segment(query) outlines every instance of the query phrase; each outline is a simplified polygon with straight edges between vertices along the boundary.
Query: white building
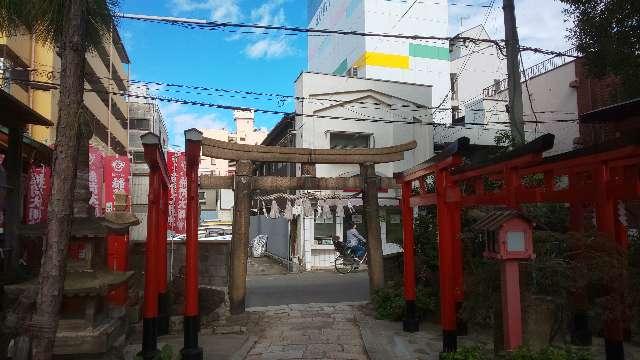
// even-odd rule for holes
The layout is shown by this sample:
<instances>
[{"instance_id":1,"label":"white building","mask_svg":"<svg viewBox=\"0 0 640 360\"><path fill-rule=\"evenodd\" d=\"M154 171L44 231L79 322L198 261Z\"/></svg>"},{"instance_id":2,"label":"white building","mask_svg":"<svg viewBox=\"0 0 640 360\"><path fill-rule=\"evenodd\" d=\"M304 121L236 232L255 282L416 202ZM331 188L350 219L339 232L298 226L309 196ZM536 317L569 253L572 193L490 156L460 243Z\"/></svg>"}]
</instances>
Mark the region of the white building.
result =
<instances>
[{"instance_id":1,"label":"white building","mask_svg":"<svg viewBox=\"0 0 640 360\"><path fill-rule=\"evenodd\" d=\"M577 61L569 57L552 57L521 72L522 85L523 116L525 123L525 137L527 142L547 133L551 133L556 136L554 147L544 155L552 155L572 150L574 146L574 140L579 137L578 116L578 88L580 84L580 77L577 65ZM475 99L466 103L465 122L477 124L484 124L484 126L472 126L476 132L486 132L509 129L509 120L506 108L508 101L507 78L489 85L479 92Z\"/></svg>"},{"instance_id":2,"label":"white building","mask_svg":"<svg viewBox=\"0 0 640 360\"><path fill-rule=\"evenodd\" d=\"M296 113L295 126L295 146L319 149L354 147L387 147L415 140L419 143L416 149L405 153L405 160L393 163L376 165L376 173L381 176L392 177L393 173L404 170L432 156L433 152L432 115L428 107L432 99L432 87L427 85L303 72L296 81L296 96L299 100L296 104ZM311 217L298 221L298 238L300 242L296 256L305 269L332 267L335 253L332 245L320 245L317 240L335 235L343 237L343 223L348 220L334 216L333 220L317 220ZM382 242L398 243L402 240L399 207L399 191L380 192ZM321 177L352 176L360 174L358 165L319 164L316 169L316 176ZM349 219L357 223L361 218L357 216ZM361 205L361 201L353 201L354 206ZM301 176L299 167L296 175ZM395 121L390 123L378 120ZM367 231L361 227L361 233Z\"/></svg>"},{"instance_id":3,"label":"white building","mask_svg":"<svg viewBox=\"0 0 640 360\"><path fill-rule=\"evenodd\" d=\"M244 111L236 109L233 113L236 131L231 133L227 128L217 129L208 129L204 128L199 130L203 132L203 136L212 139L242 144L255 145L261 144L268 132L264 129L255 128L254 117L254 111L250 110ZM199 191L199 196L201 207L201 220L211 220L232 221L232 211L234 202L233 191L229 189L216 190L212 189L203 189ZM199 174L209 174L219 176L234 175L236 166L235 161L224 160L205 157L201 157L201 161L199 167Z\"/></svg>"},{"instance_id":4,"label":"white building","mask_svg":"<svg viewBox=\"0 0 640 360\"><path fill-rule=\"evenodd\" d=\"M418 84L431 85L433 93L433 104L437 105L444 100L443 106L449 107L450 70L449 65L449 42L445 40L415 40L377 37L313 34L308 37L308 51L309 71L329 74L353 76ZM444 37L448 37L448 8L447 1L418 1L409 9L411 2L396 0L309 0L309 26L313 28L324 28L373 33L386 33ZM444 117L435 121L447 121Z\"/></svg>"}]
</instances>

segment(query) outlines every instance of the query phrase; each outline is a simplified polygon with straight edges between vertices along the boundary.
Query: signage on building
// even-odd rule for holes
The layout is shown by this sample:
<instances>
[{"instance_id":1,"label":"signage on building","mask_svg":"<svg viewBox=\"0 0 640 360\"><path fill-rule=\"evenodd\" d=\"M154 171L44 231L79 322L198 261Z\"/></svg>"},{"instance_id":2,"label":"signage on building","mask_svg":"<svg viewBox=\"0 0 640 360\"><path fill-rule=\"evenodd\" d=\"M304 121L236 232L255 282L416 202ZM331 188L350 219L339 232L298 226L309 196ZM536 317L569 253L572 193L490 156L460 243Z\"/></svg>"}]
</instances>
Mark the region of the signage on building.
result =
<instances>
[{"instance_id":1,"label":"signage on building","mask_svg":"<svg viewBox=\"0 0 640 360\"><path fill-rule=\"evenodd\" d=\"M25 198L25 203L24 220L26 224L36 224L46 222L47 218L47 211L51 188L51 169L43 165L31 165L28 174L27 186Z\"/></svg>"},{"instance_id":2,"label":"signage on building","mask_svg":"<svg viewBox=\"0 0 640 360\"><path fill-rule=\"evenodd\" d=\"M103 168L104 156L98 149L91 145L90 144L89 153L89 189L91 193L89 204L95 208L95 216L102 216L103 192Z\"/></svg>"},{"instance_id":3,"label":"signage on building","mask_svg":"<svg viewBox=\"0 0 640 360\"><path fill-rule=\"evenodd\" d=\"M104 181L105 187L104 192L105 212L110 212L114 210L115 194L118 193L122 193L129 194L130 164L129 160L127 156L108 156L104 158Z\"/></svg>"},{"instance_id":4,"label":"signage on building","mask_svg":"<svg viewBox=\"0 0 640 360\"><path fill-rule=\"evenodd\" d=\"M169 197L169 207L168 226L169 230L177 234L186 234L186 219L187 197L187 189L186 166L185 156L184 152L178 152L168 151L167 164L170 180L169 188L170 192Z\"/></svg>"}]
</instances>

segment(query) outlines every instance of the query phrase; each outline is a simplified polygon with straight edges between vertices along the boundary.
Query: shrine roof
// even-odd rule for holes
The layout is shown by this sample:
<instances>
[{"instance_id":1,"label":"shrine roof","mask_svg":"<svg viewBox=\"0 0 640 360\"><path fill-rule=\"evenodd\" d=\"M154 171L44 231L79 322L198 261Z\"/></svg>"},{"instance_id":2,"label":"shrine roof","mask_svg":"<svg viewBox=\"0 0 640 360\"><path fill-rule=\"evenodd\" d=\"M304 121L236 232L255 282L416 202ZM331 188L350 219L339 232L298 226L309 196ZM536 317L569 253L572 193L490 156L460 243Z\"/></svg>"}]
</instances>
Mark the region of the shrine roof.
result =
<instances>
[{"instance_id":1,"label":"shrine roof","mask_svg":"<svg viewBox=\"0 0 640 360\"><path fill-rule=\"evenodd\" d=\"M505 208L495 210L490 213L470 227L472 231L495 231L499 230L502 225L509 220L517 218L529 222L531 221L523 215L518 211L513 209Z\"/></svg>"}]
</instances>

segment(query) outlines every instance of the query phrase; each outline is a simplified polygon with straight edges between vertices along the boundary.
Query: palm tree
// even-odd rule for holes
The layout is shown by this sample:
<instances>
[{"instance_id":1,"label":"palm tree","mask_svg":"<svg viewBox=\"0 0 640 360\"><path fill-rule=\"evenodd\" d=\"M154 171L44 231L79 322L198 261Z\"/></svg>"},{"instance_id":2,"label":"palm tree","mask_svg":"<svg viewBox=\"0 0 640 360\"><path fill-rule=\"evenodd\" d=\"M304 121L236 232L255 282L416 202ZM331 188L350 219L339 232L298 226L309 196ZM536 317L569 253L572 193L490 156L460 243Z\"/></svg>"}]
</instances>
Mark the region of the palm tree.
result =
<instances>
[{"instance_id":1,"label":"palm tree","mask_svg":"<svg viewBox=\"0 0 640 360\"><path fill-rule=\"evenodd\" d=\"M36 300L36 310L31 323L31 329L35 336L32 351L32 359L51 359L62 298L65 273L65 262L73 212L74 190L78 161L78 150L82 147L88 147L88 138L81 134L87 120L82 115L85 73L85 58L86 52L103 45L103 41L114 25L114 11L117 6L117 0L0 0L0 30L6 34L15 33L17 29L24 29L33 34L36 39L55 47L61 59L61 66L59 108L52 173L53 184L48 213L47 235L41 267L40 278L40 290Z\"/></svg>"}]
</instances>

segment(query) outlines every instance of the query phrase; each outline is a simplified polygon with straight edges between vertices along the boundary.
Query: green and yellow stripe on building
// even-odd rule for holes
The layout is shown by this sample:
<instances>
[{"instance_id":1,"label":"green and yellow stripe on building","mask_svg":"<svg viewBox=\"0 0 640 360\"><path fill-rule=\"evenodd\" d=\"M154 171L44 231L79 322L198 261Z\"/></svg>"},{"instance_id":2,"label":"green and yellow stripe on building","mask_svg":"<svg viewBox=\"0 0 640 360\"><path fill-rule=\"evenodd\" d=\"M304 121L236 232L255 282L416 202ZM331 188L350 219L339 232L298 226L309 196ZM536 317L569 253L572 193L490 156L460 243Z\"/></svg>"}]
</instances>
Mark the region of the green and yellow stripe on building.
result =
<instances>
[{"instance_id":1,"label":"green and yellow stripe on building","mask_svg":"<svg viewBox=\"0 0 640 360\"><path fill-rule=\"evenodd\" d=\"M408 43L408 55L391 54L379 52L366 52L357 59L351 66L358 68L366 66L373 66L397 69L410 69L410 58L419 58L446 61L450 61L449 51L448 47L428 45L413 43ZM333 74L338 75L343 75L349 70L347 59L344 59L336 68Z\"/></svg>"}]
</instances>

